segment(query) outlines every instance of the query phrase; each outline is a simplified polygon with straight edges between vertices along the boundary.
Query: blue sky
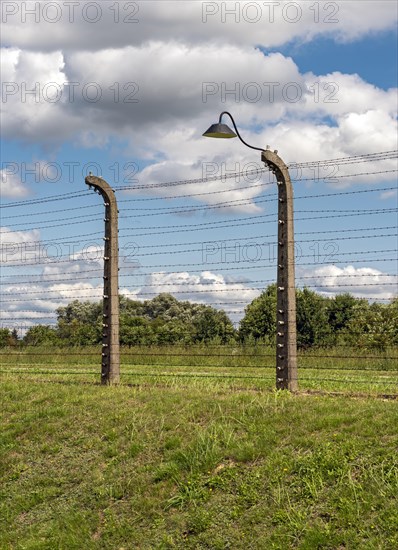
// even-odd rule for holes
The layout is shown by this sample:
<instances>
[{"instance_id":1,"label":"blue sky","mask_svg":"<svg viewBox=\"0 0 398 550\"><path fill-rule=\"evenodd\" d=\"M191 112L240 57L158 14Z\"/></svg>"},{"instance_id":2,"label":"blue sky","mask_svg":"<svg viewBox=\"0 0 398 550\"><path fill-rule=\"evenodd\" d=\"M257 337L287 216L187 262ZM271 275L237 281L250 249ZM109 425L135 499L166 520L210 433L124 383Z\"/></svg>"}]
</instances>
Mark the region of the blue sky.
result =
<instances>
[{"instance_id":1,"label":"blue sky","mask_svg":"<svg viewBox=\"0 0 398 550\"><path fill-rule=\"evenodd\" d=\"M285 55L291 56L302 72L310 71L320 74L337 71L350 74L356 73L365 81L385 90L397 87L397 67L398 63L397 34L396 29L365 37L348 43L337 43L333 38L320 36L310 42L294 41L276 49L265 49L265 54L275 50L281 52Z\"/></svg>"},{"instance_id":2,"label":"blue sky","mask_svg":"<svg viewBox=\"0 0 398 550\"><path fill-rule=\"evenodd\" d=\"M121 291L127 296L143 300L167 290L179 298L223 306L237 323L246 305L275 279L276 187L268 172L223 178L227 174L262 168L259 152L244 147L238 140L207 140L201 135L224 109L233 113L243 136L251 145L276 149L287 164L354 157L397 150L396 108L397 66L396 3L387 2L353 2L319 3L319 21L307 2L299 2L300 11L283 1L271 21L263 3L243 2L232 16L222 12L236 3L151 2L120 3L119 23L110 2L100 3L101 13L76 10L71 25L60 1L57 24L53 7L43 2L36 16L7 12L3 35L2 62L1 228L2 246L1 270L2 290L1 324L24 329L34 322L53 322L55 309L73 299L100 299L102 283L103 209L101 198L86 189L84 177L88 171L101 175L116 188L120 211ZM388 300L397 290L397 210L396 155L334 162L330 165L291 171L295 191L296 269L298 286L307 285L327 295L348 291L371 299ZM331 4L335 13L332 23L327 20ZM135 22L122 22L129 14Z\"/></svg>"}]
</instances>

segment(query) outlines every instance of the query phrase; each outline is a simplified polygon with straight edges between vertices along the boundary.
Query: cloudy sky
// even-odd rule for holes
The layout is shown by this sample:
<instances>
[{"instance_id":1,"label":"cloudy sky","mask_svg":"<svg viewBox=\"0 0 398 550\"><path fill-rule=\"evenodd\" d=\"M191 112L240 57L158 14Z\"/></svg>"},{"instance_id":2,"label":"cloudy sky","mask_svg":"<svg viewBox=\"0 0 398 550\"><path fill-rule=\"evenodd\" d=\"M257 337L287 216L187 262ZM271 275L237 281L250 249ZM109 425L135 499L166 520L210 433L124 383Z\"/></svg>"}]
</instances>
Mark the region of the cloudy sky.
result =
<instances>
[{"instance_id":1,"label":"cloudy sky","mask_svg":"<svg viewBox=\"0 0 398 550\"><path fill-rule=\"evenodd\" d=\"M116 189L120 212L121 288L125 295L147 300L161 292L222 307L237 321L248 303L275 279L277 207L275 182L260 162L260 152L244 147L240 140L209 140L201 136L223 110L232 112L244 139L253 146L275 149L290 167L295 193L296 268L297 282L329 295L346 291L372 299L386 300L397 292L397 204L396 153L385 153L397 150L397 3L392 1L288 2L115 1L88 1L14 2L2 1L1 200L1 239L2 325L24 327L34 322L52 322L56 308L75 298L95 300L102 295L103 204L100 198L85 187L84 178L88 172L104 177ZM298 167L293 164L327 160L331 163Z\"/></svg>"}]
</instances>

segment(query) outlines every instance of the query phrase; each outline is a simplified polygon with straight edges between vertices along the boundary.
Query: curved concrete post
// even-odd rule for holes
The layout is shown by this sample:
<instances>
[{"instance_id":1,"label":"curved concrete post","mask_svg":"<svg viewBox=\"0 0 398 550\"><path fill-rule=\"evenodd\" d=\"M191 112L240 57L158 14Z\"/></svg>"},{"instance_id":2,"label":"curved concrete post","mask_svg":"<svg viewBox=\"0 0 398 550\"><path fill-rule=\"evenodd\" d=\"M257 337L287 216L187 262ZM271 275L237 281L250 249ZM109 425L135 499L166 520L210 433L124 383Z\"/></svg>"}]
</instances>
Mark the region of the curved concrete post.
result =
<instances>
[{"instance_id":1,"label":"curved concrete post","mask_svg":"<svg viewBox=\"0 0 398 550\"><path fill-rule=\"evenodd\" d=\"M295 392L298 388L297 357L296 326L296 312L294 238L293 190L287 166L276 153L265 149L262 153L262 160L276 176L278 188L278 256L277 279L277 317L276 356L276 389L288 389Z\"/></svg>"},{"instance_id":2,"label":"curved concrete post","mask_svg":"<svg viewBox=\"0 0 398 550\"><path fill-rule=\"evenodd\" d=\"M99 177L90 175L85 178L85 182L91 189L92 187L104 198L105 213L104 278L103 309L103 336L101 382L103 384L117 384L120 380L119 318L119 296L118 273L119 269L118 262L118 211L116 198L113 190L105 180Z\"/></svg>"}]
</instances>

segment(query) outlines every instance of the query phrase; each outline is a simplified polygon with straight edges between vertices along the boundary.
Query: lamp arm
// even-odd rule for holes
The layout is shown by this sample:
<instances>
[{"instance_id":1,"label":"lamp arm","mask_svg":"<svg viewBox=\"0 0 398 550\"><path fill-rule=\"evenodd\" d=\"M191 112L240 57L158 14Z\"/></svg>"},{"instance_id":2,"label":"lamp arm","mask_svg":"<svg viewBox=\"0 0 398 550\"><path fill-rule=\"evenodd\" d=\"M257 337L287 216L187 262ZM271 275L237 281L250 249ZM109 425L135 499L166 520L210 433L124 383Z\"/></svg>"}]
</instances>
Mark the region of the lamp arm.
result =
<instances>
[{"instance_id":1,"label":"lamp arm","mask_svg":"<svg viewBox=\"0 0 398 550\"><path fill-rule=\"evenodd\" d=\"M250 145L246 142L244 141L239 132L235 123L233 116L229 112L225 111L221 113L219 119L219 123L221 123L222 116L224 115L228 115L230 118L232 122L236 133L241 142L248 147L255 150L264 151L264 149L262 148L255 147Z\"/></svg>"}]
</instances>

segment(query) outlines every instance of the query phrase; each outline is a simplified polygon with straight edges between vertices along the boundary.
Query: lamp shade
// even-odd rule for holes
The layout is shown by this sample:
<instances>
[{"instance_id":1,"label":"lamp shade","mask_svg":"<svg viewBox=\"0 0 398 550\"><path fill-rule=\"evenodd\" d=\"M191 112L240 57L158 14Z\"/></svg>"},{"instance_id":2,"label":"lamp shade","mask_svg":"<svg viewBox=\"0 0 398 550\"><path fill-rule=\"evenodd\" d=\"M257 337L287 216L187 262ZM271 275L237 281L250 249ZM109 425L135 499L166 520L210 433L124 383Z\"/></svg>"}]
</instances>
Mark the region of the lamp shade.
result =
<instances>
[{"instance_id":1,"label":"lamp shade","mask_svg":"<svg viewBox=\"0 0 398 550\"><path fill-rule=\"evenodd\" d=\"M237 137L237 134L230 129L228 125L220 123L216 123L216 124L211 125L207 131L203 134L204 137L223 138L233 138Z\"/></svg>"}]
</instances>

